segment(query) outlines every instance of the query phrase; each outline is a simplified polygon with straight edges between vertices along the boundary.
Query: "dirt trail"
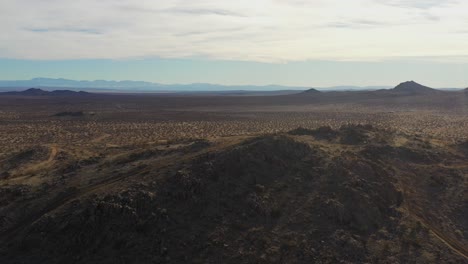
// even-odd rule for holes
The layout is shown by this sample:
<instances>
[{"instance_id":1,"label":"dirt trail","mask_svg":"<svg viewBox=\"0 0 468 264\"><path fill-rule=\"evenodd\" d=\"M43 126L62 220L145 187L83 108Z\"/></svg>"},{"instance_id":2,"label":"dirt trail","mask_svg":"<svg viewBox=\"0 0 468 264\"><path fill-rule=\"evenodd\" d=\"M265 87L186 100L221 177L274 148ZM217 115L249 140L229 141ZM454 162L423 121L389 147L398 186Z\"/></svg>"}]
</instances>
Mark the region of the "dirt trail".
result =
<instances>
[{"instance_id":1,"label":"dirt trail","mask_svg":"<svg viewBox=\"0 0 468 264\"><path fill-rule=\"evenodd\" d=\"M424 216L420 209L414 208L410 202L405 202L403 206L408 214L408 216L419 222L436 238L457 254L468 260L468 246L454 238L445 234L444 231L432 224L435 221L431 221ZM409 193L413 192L407 188L408 184L403 184L401 187L402 194L403 192L404 201L408 201ZM450 168L465 167L468 165L466 164L462 164L453 166L455 165L450 166ZM401 171L397 173L402 173Z\"/></svg>"},{"instance_id":2,"label":"dirt trail","mask_svg":"<svg viewBox=\"0 0 468 264\"><path fill-rule=\"evenodd\" d=\"M171 166L175 164L179 164L187 161L192 160L203 155L211 152L215 152L229 147L236 144L249 137L233 137L228 140L226 139L222 141L217 142L215 145L194 153L187 154L182 157L176 156L171 155L166 157L151 164L151 169L156 170L166 168ZM109 188L109 185L113 184L122 180L128 178L138 175L139 174L136 170L135 173L127 173L123 175L109 178L102 180L91 186L85 188L81 190L81 195L87 194L97 190L103 187Z\"/></svg>"},{"instance_id":3,"label":"dirt trail","mask_svg":"<svg viewBox=\"0 0 468 264\"><path fill-rule=\"evenodd\" d=\"M57 156L58 150L57 146L54 145L50 145L52 146L49 146L50 152L48 157L47 160L45 160L36 164L35 164L28 169L36 168L41 167L48 165L53 162L56 156Z\"/></svg>"},{"instance_id":4,"label":"dirt trail","mask_svg":"<svg viewBox=\"0 0 468 264\"><path fill-rule=\"evenodd\" d=\"M46 161L44 160L37 163L27 165L24 169L20 170L18 174L16 174L15 179L21 177L25 177L25 175L33 173L37 170L42 169L50 165L54 162L55 157L56 157L58 152L58 148L56 146L52 145L53 146L49 146L50 151Z\"/></svg>"},{"instance_id":5,"label":"dirt trail","mask_svg":"<svg viewBox=\"0 0 468 264\"><path fill-rule=\"evenodd\" d=\"M464 258L468 259L468 248L467 246L451 237L445 235L443 231L441 231L437 228L430 224L429 222L422 218L410 212L410 216L421 223L424 227L428 229L436 238L455 252L461 256L465 257Z\"/></svg>"},{"instance_id":6,"label":"dirt trail","mask_svg":"<svg viewBox=\"0 0 468 264\"><path fill-rule=\"evenodd\" d=\"M51 151L48 158L47 162L50 163L54 160L58 152L58 148L55 146L51 146L50 149L51 147Z\"/></svg>"},{"instance_id":7,"label":"dirt trail","mask_svg":"<svg viewBox=\"0 0 468 264\"><path fill-rule=\"evenodd\" d=\"M105 139L111 136L110 134L104 133L104 134L98 137L93 139L92 141L91 139L91 142L96 143L102 142Z\"/></svg>"}]
</instances>

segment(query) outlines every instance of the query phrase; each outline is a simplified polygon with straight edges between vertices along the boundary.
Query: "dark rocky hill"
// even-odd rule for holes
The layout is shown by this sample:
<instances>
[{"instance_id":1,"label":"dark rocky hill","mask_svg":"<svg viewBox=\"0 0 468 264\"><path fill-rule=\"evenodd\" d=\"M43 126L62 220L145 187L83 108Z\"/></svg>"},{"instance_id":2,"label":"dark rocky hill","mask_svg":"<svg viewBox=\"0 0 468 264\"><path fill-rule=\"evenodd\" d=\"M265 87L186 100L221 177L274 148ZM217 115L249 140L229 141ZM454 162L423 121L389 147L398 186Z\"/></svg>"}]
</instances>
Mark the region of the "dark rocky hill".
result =
<instances>
[{"instance_id":1,"label":"dark rocky hill","mask_svg":"<svg viewBox=\"0 0 468 264\"><path fill-rule=\"evenodd\" d=\"M418 94L428 94L441 92L437 90L420 84L413 81L407 81L409 82L404 82L396 86L396 87L390 90L393 92L403 93Z\"/></svg>"},{"instance_id":2,"label":"dark rocky hill","mask_svg":"<svg viewBox=\"0 0 468 264\"><path fill-rule=\"evenodd\" d=\"M87 92L81 91L77 91L79 92L68 90L61 90L47 91L37 88L32 88L22 91L6 92L0 93L0 95L8 95L29 96L77 96L90 95L92 94Z\"/></svg>"},{"instance_id":3,"label":"dark rocky hill","mask_svg":"<svg viewBox=\"0 0 468 264\"><path fill-rule=\"evenodd\" d=\"M466 206L467 156L458 146L434 144L428 139L377 129L371 126L351 125L336 130L326 127L315 130L297 129L288 134L271 135L245 139L240 142L233 138L222 142L199 141L173 149L145 148L127 149L85 159L77 157L63 150L51 158L54 163L48 168L40 161L50 180L38 185L14 184L0 185L0 263L305 263L467 263L468 211ZM39 147L12 157L15 167L31 163ZM5 180L15 177L10 166L3 166Z\"/></svg>"},{"instance_id":4,"label":"dark rocky hill","mask_svg":"<svg viewBox=\"0 0 468 264\"><path fill-rule=\"evenodd\" d=\"M322 92L316 89L312 88L310 89L309 89L301 93L302 94L308 94L306 95L315 94L321 94Z\"/></svg>"}]
</instances>

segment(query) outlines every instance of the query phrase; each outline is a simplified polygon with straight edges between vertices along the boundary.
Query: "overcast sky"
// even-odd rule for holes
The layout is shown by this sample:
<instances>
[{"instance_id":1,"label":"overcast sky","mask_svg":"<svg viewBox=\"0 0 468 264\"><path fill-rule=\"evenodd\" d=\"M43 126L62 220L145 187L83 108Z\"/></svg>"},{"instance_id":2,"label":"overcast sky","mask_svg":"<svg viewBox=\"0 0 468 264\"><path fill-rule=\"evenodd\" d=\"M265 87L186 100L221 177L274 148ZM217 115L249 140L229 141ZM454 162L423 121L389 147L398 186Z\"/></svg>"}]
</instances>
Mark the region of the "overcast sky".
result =
<instances>
[{"instance_id":1,"label":"overcast sky","mask_svg":"<svg viewBox=\"0 0 468 264\"><path fill-rule=\"evenodd\" d=\"M0 75L0 79L14 79L18 77L37 76L34 72L8 69L11 62L35 65L65 60L72 71L74 62L89 61L89 69L94 71L93 60L119 60L115 63L128 62L127 78L141 69L135 67L135 60L147 60L164 67L163 63L172 59L191 62L185 71L190 71L197 61L208 71L225 61L242 62L247 65L258 65L258 71L268 73L261 65L280 68L286 65L306 65L303 67L318 67L317 62L324 61L331 62L328 75L332 76L333 65L349 65L349 61L362 63L361 72L368 67L379 67L379 63L395 65L395 73L402 70L397 67L410 63L429 68L446 66L452 71L442 71L440 77L428 76L427 81L437 86L468 86L468 77L458 76L458 72L468 72L468 1L462 0L244 0L85 0L0 0L0 66L4 72ZM195 81L220 82L207 74L202 80L192 80L181 68L181 76L171 72L171 79L154 73L143 76L135 74L135 78L151 81L188 82ZM392 73L382 73L361 81L363 85L378 84L389 84ZM61 71L42 73L51 77L60 74L82 79L96 77L96 72L75 74L62 68ZM317 85L359 84L345 76L335 75L334 80L321 80ZM298 76L294 84L315 85L313 76ZM225 79L224 83L248 83L249 79L238 75L237 79ZM270 80L251 79L252 84L271 83ZM290 76L283 81L275 79L278 84L292 84ZM230 76L228 71L233 69L226 68L226 78ZM106 73L105 78L113 77L112 73ZM116 72L113 79L121 79ZM409 72L418 70L406 67Z\"/></svg>"}]
</instances>

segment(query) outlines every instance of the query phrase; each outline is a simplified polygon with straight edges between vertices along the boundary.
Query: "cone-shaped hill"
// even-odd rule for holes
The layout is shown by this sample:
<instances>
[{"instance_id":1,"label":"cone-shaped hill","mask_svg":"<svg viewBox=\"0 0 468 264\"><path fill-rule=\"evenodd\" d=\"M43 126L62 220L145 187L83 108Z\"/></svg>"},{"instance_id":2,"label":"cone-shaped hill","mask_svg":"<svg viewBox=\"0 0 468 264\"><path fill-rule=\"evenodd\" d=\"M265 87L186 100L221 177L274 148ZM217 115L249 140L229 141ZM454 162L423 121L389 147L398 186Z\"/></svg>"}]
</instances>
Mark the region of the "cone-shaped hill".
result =
<instances>
[{"instance_id":1,"label":"cone-shaped hill","mask_svg":"<svg viewBox=\"0 0 468 264\"><path fill-rule=\"evenodd\" d=\"M413 81L408 81L399 84L394 88L390 90L393 92L403 93L416 94L424 94L440 92L438 90L425 86Z\"/></svg>"},{"instance_id":2,"label":"cone-shaped hill","mask_svg":"<svg viewBox=\"0 0 468 264\"><path fill-rule=\"evenodd\" d=\"M319 90L312 88L307 90L306 90L301 93L302 94L310 95L315 94L321 94L321 92Z\"/></svg>"}]
</instances>

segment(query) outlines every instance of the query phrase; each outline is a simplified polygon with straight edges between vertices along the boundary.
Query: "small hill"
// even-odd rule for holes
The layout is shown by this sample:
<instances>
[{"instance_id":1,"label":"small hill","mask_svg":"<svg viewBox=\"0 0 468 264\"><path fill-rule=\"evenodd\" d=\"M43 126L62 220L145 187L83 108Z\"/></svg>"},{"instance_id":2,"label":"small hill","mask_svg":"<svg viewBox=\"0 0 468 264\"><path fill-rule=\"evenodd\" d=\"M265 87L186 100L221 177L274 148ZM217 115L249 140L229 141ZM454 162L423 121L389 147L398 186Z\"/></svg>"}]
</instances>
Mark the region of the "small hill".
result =
<instances>
[{"instance_id":1,"label":"small hill","mask_svg":"<svg viewBox=\"0 0 468 264\"><path fill-rule=\"evenodd\" d=\"M394 88L390 90L393 92L403 93L416 94L423 94L439 92L437 90L420 84L413 81L408 81L399 84Z\"/></svg>"},{"instance_id":2,"label":"small hill","mask_svg":"<svg viewBox=\"0 0 468 264\"><path fill-rule=\"evenodd\" d=\"M319 90L312 88L310 89L309 89L301 93L302 94L309 94L307 95L314 94L320 94L321 92Z\"/></svg>"},{"instance_id":3,"label":"small hill","mask_svg":"<svg viewBox=\"0 0 468 264\"><path fill-rule=\"evenodd\" d=\"M40 89L36 88L31 88L21 92L13 92L11 93L15 93L28 96L39 96L46 95L50 92Z\"/></svg>"},{"instance_id":4,"label":"small hill","mask_svg":"<svg viewBox=\"0 0 468 264\"><path fill-rule=\"evenodd\" d=\"M56 90L49 92L49 95L60 96L66 96L83 95L89 95L90 93L82 91L77 91L79 92L68 90Z\"/></svg>"},{"instance_id":5,"label":"small hill","mask_svg":"<svg viewBox=\"0 0 468 264\"><path fill-rule=\"evenodd\" d=\"M88 95L92 94L87 92L81 91L77 91L79 92L68 90L61 90L47 91L37 88L29 88L29 89L22 91L18 91L6 92L0 93L0 95L9 95L30 96L75 96L79 95L80 96L84 95Z\"/></svg>"}]
</instances>

